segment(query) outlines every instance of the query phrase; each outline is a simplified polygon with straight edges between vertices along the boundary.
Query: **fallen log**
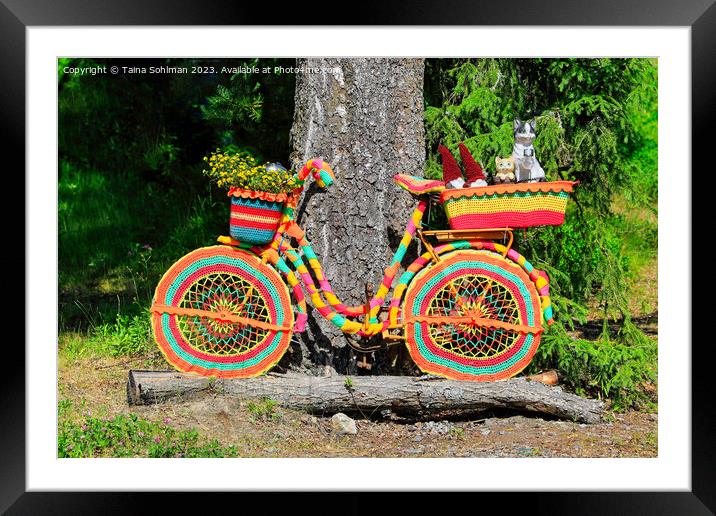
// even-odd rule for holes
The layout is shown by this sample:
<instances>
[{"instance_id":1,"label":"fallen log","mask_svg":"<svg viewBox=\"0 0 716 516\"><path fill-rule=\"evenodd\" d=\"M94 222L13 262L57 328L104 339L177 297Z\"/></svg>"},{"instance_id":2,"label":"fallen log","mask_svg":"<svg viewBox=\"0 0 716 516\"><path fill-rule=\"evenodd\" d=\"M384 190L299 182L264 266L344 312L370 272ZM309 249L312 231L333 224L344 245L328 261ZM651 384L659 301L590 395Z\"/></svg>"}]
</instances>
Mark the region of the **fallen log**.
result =
<instances>
[{"instance_id":1,"label":"fallen log","mask_svg":"<svg viewBox=\"0 0 716 516\"><path fill-rule=\"evenodd\" d=\"M425 415L433 412L461 410L479 411L498 408L523 410L586 423L599 422L604 409L603 401L584 398L565 392L560 388L524 378L516 378L495 382L462 382L433 376L413 377L402 376L316 377L292 373L281 375L273 373L256 378L232 379L209 378L171 371L130 370L127 387L129 405L145 405L192 398L211 392L247 399L271 398L282 406L315 413L362 412L366 415L380 409L389 409L397 415Z\"/></svg>"}]
</instances>

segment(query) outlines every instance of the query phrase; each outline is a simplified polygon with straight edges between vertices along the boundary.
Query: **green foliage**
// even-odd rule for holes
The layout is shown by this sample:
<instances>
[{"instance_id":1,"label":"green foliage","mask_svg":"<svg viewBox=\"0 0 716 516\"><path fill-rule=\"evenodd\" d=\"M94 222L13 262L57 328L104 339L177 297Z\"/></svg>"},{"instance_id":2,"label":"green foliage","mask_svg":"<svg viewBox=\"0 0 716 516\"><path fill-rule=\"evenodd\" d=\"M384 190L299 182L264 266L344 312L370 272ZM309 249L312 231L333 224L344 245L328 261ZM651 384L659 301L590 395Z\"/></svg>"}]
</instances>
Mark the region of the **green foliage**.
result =
<instances>
[{"instance_id":1,"label":"green foliage","mask_svg":"<svg viewBox=\"0 0 716 516\"><path fill-rule=\"evenodd\" d=\"M180 431L173 428L171 420L167 418L163 423L156 423L140 418L136 414L121 415L100 418L94 417L87 411L80 422L68 421L61 421L58 430L58 458L124 457L181 458L214 457L236 457L239 451L233 446L224 447L215 440L208 441L200 436L195 429Z\"/></svg>"},{"instance_id":2,"label":"green foliage","mask_svg":"<svg viewBox=\"0 0 716 516\"><path fill-rule=\"evenodd\" d=\"M232 66L258 69L257 73L234 73L226 82L225 75L221 77L213 92L200 107L202 118L213 127L220 137L217 143L226 152L247 152L262 162L282 162L289 154L289 131L293 119L295 84L295 75L291 73L274 73L277 67L286 68L295 65L295 60L283 59L250 58L232 61Z\"/></svg>"},{"instance_id":3,"label":"green foliage","mask_svg":"<svg viewBox=\"0 0 716 516\"><path fill-rule=\"evenodd\" d=\"M145 308L144 312L140 315L117 314L114 323L103 323L94 327L87 336L78 336L65 340L59 351L68 359L73 359L87 357L121 357L144 356L152 355L156 348L151 336L150 319L149 311Z\"/></svg>"},{"instance_id":4,"label":"green foliage","mask_svg":"<svg viewBox=\"0 0 716 516\"><path fill-rule=\"evenodd\" d=\"M611 398L614 411L632 407L643 407L651 400L651 396L645 389L645 384L656 382L657 343L648 339L642 339L641 345L631 345L605 338L594 341L571 338L561 326L557 325L544 334L539 348L529 367L529 371L538 371L544 369L557 369L562 382L568 385L578 394Z\"/></svg>"},{"instance_id":5,"label":"green foliage","mask_svg":"<svg viewBox=\"0 0 716 516\"><path fill-rule=\"evenodd\" d=\"M237 122L248 120L255 122L260 121L262 112L263 102L263 98L260 92L258 92L258 84L254 84L251 91L246 91L247 82L236 81L240 86L233 91L221 84L217 85L216 95L207 97L207 104L201 106L201 111L205 119L212 121L219 121L228 125Z\"/></svg>"},{"instance_id":6,"label":"green foliage","mask_svg":"<svg viewBox=\"0 0 716 516\"><path fill-rule=\"evenodd\" d=\"M243 152L263 161L285 161L289 151L288 137L292 119L295 78L293 74L139 74L95 75L63 74L64 66L214 66L217 70L222 66L256 65L260 68L294 64L294 60L260 59L223 59L219 61L190 59L133 59L58 59L59 170L58 201L59 317L60 329L92 333L97 325L113 325L118 314L143 317L142 309L150 304L154 289L164 271L188 250L214 244L216 236L228 233L228 201L223 192L210 186L201 173L205 154L218 146L229 152ZM218 116L229 93L231 105L240 106L230 117Z\"/></svg>"},{"instance_id":7,"label":"green foliage","mask_svg":"<svg viewBox=\"0 0 716 516\"><path fill-rule=\"evenodd\" d=\"M533 364L546 368L557 367L575 389L614 398L615 404L624 407L640 400L640 383L655 380L656 345L631 322L626 281L649 256L655 256L657 243L656 221L630 216L637 206L656 212L657 190L657 87L656 60L641 59L437 59L426 62L426 177L441 178L441 167L437 147L442 142L457 156L457 144L463 141L490 176L495 169L495 158L511 155L513 141L512 120L535 118L537 135L534 146L548 180L570 179L580 181L570 201L564 226L536 228L516 237L515 247L550 275L556 323L545 335ZM603 328L598 341L573 340L566 332L584 323L594 302L600 307ZM614 212L616 199L628 204L618 213Z\"/></svg>"},{"instance_id":8,"label":"green foliage","mask_svg":"<svg viewBox=\"0 0 716 516\"><path fill-rule=\"evenodd\" d=\"M280 418L280 414L276 410L278 402L269 398L262 398L259 400L249 400L247 403L247 408L250 414L250 416L253 422L266 421Z\"/></svg>"}]
</instances>

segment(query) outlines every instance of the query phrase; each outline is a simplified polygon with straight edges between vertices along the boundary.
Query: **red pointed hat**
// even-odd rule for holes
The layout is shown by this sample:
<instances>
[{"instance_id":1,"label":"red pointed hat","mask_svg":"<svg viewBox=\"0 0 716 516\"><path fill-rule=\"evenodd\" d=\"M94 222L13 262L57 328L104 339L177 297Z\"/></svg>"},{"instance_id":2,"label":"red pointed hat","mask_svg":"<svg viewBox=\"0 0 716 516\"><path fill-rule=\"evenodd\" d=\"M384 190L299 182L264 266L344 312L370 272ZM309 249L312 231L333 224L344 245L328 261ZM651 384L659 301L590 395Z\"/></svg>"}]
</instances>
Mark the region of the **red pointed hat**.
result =
<instances>
[{"instance_id":1,"label":"red pointed hat","mask_svg":"<svg viewBox=\"0 0 716 516\"><path fill-rule=\"evenodd\" d=\"M441 144L438 147L438 151L441 155L442 159L443 175L443 181L447 183L455 179L462 177L462 172L457 162L448 149Z\"/></svg>"},{"instance_id":2,"label":"red pointed hat","mask_svg":"<svg viewBox=\"0 0 716 516\"><path fill-rule=\"evenodd\" d=\"M481 166L475 160L466 146L462 143L458 145L462 161L465 167L466 182L471 183L479 179L485 180L485 175Z\"/></svg>"}]
</instances>

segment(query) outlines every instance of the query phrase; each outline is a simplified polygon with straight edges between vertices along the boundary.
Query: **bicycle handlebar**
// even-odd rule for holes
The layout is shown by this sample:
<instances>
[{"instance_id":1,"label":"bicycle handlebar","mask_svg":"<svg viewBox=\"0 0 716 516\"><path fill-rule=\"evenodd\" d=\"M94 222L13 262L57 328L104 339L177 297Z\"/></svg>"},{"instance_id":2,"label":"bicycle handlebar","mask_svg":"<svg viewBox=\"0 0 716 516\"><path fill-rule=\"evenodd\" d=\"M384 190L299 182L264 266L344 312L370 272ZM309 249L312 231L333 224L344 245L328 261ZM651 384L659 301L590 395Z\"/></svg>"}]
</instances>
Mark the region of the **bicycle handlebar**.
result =
<instances>
[{"instance_id":1,"label":"bicycle handlebar","mask_svg":"<svg viewBox=\"0 0 716 516\"><path fill-rule=\"evenodd\" d=\"M312 174L319 187L326 188L334 183L335 176L330 166L326 162L319 158L311 158L296 175L302 186L309 174Z\"/></svg>"}]
</instances>

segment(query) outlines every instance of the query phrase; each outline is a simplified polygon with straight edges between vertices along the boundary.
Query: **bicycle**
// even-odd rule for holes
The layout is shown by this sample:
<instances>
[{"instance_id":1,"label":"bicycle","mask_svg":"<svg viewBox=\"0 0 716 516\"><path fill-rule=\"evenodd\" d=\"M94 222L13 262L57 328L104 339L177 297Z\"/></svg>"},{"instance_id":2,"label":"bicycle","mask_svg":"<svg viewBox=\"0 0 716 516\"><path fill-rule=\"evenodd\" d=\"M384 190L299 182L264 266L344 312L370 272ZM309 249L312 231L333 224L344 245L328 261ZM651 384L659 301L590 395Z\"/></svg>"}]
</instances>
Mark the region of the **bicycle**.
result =
<instances>
[{"instance_id":1,"label":"bicycle","mask_svg":"<svg viewBox=\"0 0 716 516\"><path fill-rule=\"evenodd\" d=\"M310 174L320 187L327 188L335 179L331 166L319 159L311 159L295 176L300 186L286 195L232 189L232 233L218 238L219 245L195 249L174 263L159 281L151 307L153 335L167 361L180 371L223 378L252 377L267 373L287 351L293 334L304 331L307 319L307 298L319 314L345 333L367 338L381 334L386 345L405 343L413 361L425 373L469 381L492 381L508 378L521 372L530 363L546 327L553 322L548 277L512 248L514 227L563 223L567 196L574 182L562 181L446 190L443 183L397 173L395 182L414 196L418 202L377 291L361 305L346 306L333 291L317 257L294 217L302 190ZM448 230L428 230L421 225L427 208L443 203L452 227ZM415 235L427 250L407 266L393 289L400 266ZM358 345L359 352L374 349ZM243 201L244 209L233 210Z\"/></svg>"}]
</instances>

